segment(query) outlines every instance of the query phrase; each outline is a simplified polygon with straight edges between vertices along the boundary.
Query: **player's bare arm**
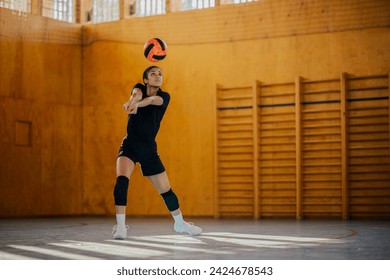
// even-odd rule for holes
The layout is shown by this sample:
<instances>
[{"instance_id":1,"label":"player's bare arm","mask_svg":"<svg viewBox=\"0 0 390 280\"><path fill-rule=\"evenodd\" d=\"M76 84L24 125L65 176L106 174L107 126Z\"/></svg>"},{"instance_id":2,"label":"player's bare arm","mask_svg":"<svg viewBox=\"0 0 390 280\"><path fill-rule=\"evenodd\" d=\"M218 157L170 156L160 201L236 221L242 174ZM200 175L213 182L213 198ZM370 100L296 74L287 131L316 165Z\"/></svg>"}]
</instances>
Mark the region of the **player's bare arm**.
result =
<instances>
[{"instance_id":1,"label":"player's bare arm","mask_svg":"<svg viewBox=\"0 0 390 280\"><path fill-rule=\"evenodd\" d=\"M123 105L125 111L127 111L127 113L130 113L130 109L134 106L135 103L139 102L142 98L142 91L138 88L134 88L131 95L129 100Z\"/></svg>"},{"instance_id":2,"label":"player's bare arm","mask_svg":"<svg viewBox=\"0 0 390 280\"><path fill-rule=\"evenodd\" d=\"M162 97L158 96L151 96L146 98L145 98L140 101L133 104L129 109L129 114L136 114L139 107L145 107L151 105L160 106L163 104L163 100Z\"/></svg>"}]
</instances>

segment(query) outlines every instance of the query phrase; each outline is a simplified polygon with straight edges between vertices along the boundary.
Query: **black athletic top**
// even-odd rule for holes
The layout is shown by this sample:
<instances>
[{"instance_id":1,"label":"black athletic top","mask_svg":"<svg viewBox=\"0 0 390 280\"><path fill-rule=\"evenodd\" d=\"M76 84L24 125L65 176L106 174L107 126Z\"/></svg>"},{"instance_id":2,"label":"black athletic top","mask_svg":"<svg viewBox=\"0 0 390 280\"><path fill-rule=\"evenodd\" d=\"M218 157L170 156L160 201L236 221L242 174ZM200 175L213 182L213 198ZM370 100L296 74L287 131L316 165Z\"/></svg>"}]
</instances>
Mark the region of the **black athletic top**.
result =
<instances>
[{"instance_id":1,"label":"black athletic top","mask_svg":"<svg viewBox=\"0 0 390 280\"><path fill-rule=\"evenodd\" d=\"M170 94L159 89L157 93L158 96L162 97L164 103L160 106L154 105L149 105L145 107L139 107L136 114L128 114L127 134L127 138L137 140L149 142L154 141L157 134L159 130L161 121L165 113L169 103L170 99ZM145 85L138 83L132 88L139 88L142 92L142 99L148 97L146 87Z\"/></svg>"}]
</instances>

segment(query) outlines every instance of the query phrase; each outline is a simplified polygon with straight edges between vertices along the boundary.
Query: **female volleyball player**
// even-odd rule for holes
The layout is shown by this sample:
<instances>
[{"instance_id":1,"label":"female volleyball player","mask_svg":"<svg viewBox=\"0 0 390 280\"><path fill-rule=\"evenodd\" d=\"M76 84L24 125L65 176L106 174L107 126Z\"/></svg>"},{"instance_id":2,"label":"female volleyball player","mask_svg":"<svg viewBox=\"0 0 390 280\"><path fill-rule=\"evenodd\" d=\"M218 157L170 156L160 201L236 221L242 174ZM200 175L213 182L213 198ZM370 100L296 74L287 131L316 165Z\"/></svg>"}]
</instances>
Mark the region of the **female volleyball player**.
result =
<instances>
[{"instance_id":1,"label":"female volleyball player","mask_svg":"<svg viewBox=\"0 0 390 280\"><path fill-rule=\"evenodd\" d=\"M161 121L169 104L170 99L170 95L160 89L163 78L161 67L151 66L146 69L143 74L143 80L144 84L136 84L133 88L130 99L123 105L125 110L128 114L127 135L123 140L118 154L116 166L117 177L114 189L114 195L117 225L113 227L113 235L114 239L125 239L127 236L127 231L128 227L125 223L126 214L127 196L129 181L131 175L137 162L141 165L143 176L147 177L161 195L174 220L174 231L181 233L187 233L191 235L201 235L202 229L190 223L185 222L179 207L178 198L171 188L169 180L163 164L157 151L157 145L155 139L159 129Z\"/></svg>"}]
</instances>

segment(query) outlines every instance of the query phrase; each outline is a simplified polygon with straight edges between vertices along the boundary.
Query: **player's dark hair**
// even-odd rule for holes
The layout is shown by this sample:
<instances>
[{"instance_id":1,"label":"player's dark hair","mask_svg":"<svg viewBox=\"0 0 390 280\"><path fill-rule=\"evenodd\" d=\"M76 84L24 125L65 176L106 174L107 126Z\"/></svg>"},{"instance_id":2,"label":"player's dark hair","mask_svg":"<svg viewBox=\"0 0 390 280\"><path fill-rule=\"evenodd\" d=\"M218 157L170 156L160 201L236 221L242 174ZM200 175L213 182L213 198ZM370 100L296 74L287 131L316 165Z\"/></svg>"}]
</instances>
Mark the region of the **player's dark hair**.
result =
<instances>
[{"instance_id":1,"label":"player's dark hair","mask_svg":"<svg viewBox=\"0 0 390 280\"><path fill-rule=\"evenodd\" d=\"M162 69L158 66L151 66L147 68L146 68L143 73L143 83L145 79L148 79L148 75L150 71L154 68Z\"/></svg>"}]
</instances>

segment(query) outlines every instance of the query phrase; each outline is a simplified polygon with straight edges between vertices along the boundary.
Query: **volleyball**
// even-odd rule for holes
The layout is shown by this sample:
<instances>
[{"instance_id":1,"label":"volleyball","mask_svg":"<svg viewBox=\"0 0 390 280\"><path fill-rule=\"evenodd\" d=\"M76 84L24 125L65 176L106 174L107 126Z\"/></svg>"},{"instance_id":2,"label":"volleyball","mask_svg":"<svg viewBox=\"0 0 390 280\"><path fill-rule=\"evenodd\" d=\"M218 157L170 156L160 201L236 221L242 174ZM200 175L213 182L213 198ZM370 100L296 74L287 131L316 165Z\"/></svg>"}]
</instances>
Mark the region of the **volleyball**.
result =
<instances>
[{"instance_id":1,"label":"volleyball","mask_svg":"<svg viewBox=\"0 0 390 280\"><path fill-rule=\"evenodd\" d=\"M150 61L155 62L163 60L166 57L167 53L167 45L162 39L158 38L151 38L145 43L144 48L144 56Z\"/></svg>"}]
</instances>

